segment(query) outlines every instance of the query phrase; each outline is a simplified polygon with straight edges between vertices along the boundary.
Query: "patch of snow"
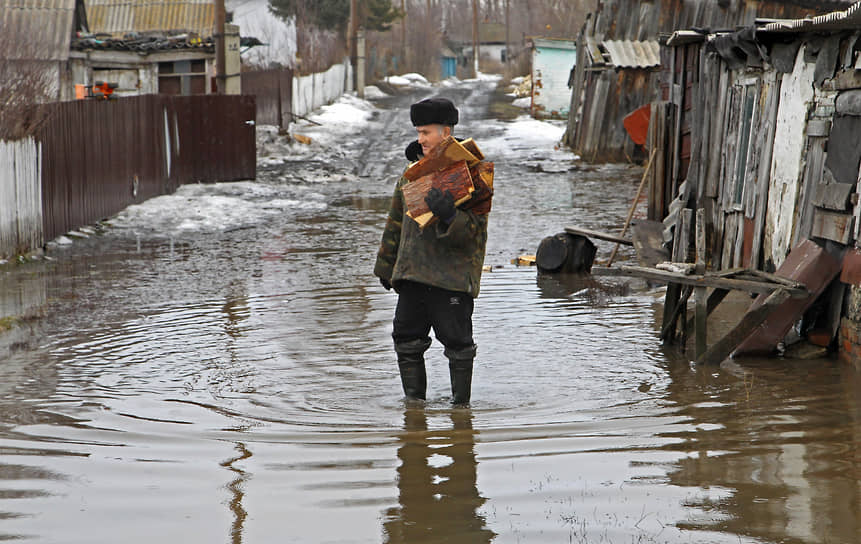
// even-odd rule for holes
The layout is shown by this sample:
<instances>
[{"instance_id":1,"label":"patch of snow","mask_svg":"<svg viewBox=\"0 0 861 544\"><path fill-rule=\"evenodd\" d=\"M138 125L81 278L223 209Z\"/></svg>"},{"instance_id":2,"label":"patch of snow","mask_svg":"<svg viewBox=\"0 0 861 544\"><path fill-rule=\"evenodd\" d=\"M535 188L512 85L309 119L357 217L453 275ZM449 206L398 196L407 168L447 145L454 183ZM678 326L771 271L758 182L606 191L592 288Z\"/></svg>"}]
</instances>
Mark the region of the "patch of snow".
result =
<instances>
[{"instance_id":1,"label":"patch of snow","mask_svg":"<svg viewBox=\"0 0 861 544\"><path fill-rule=\"evenodd\" d=\"M450 77L440 81L439 85L444 88L450 88L456 86L462 82L455 77Z\"/></svg>"},{"instance_id":2,"label":"patch of snow","mask_svg":"<svg viewBox=\"0 0 861 544\"><path fill-rule=\"evenodd\" d=\"M65 236L61 235L53 240L52 242L59 245L69 245L73 244L73 240Z\"/></svg>"},{"instance_id":3,"label":"patch of snow","mask_svg":"<svg viewBox=\"0 0 861 544\"><path fill-rule=\"evenodd\" d=\"M329 105L322 106L318 113L311 114L307 117L311 120L324 125L329 124L346 125L358 125L363 124L370 119L374 106L368 102L352 95L344 95L335 102Z\"/></svg>"},{"instance_id":4,"label":"patch of snow","mask_svg":"<svg viewBox=\"0 0 861 544\"><path fill-rule=\"evenodd\" d=\"M510 82L511 84L516 86L521 84L525 81L525 76L520 76L513 78Z\"/></svg>"},{"instance_id":5,"label":"patch of snow","mask_svg":"<svg viewBox=\"0 0 861 544\"><path fill-rule=\"evenodd\" d=\"M365 87L364 92L364 98L367 100L371 100L384 98L390 96L384 92L376 86L370 85Z\"/></svg>"},{"instance_id":6,"label":"patch of snow","mask_svg":"<svg viewBox=\"0 0 861 544\"><path fill-rule=\"evenodd\" d=\"M512 103L515 107L524 108L531 108L531 97L524 97L515 99Z\"/></svg>"},{"instance_id":7,"label":"patch of snow","mask_svg":"<svg viewBox=\"0 0 861 544\"><path fill-rule=\"evenodd\" d=\"M490 157L498 154L532 160L555 158L566 160L574 159L573 153L566 147L559 144L565 131L566 121L539 120L523 115L508 123L501 123L502 134L495 138L491 138L481 142L481 148L485 155Z\"/></svg>"},{"instance_id":8,"label":"patch of snow","mask_svg":"<svg viewBox=\"0 0 861 544\"><path fill-rule=\"evenodd\" d=\"M383 80L387 83L396 87L409 86L411 82L407 79L401 76L388 76Z\"/></svg>"},{"instance_id":9,"label":"patch of snow","mask_svg":"<svg viewBox=\"0 0 861 544\"><path fill-rule=\"evenodd\" d=\"M303 200L290 198L285 192L288 188L266 185L254 182L231 182L226 183L182 185L174 194L156 197L139 204L130 206L111 219L113 228L137 231L143 229L153 230L167 236L179 236L191 234L223 232L256 225L264 223L287 210L321 210L327 207L322 195L311 193L302 193Z\"/></svg>"},{"instance_id":10,"label":"patch of snow","mask_svg":"<svg viewBox=\"0 0 861 544\"><path fill-rule=\"evenodd\" d=\"M418 83L426 85L429 85L429 82L426 77L418 73L408 73L400 76L408 80L413 83Z\"/></svg>"},{"instance_id":11,"label":"patch of snow","mask_svg":"<svg viewBox=\"0 0 861 544\"><path fill-rule=\"evenodd\" d=\"M395 75L384 78L384 81L391 85L398 87L406 87L426 89L432 86L425 76L417 73L408 73L399 76Z\"/></svg>"}]
</instances>

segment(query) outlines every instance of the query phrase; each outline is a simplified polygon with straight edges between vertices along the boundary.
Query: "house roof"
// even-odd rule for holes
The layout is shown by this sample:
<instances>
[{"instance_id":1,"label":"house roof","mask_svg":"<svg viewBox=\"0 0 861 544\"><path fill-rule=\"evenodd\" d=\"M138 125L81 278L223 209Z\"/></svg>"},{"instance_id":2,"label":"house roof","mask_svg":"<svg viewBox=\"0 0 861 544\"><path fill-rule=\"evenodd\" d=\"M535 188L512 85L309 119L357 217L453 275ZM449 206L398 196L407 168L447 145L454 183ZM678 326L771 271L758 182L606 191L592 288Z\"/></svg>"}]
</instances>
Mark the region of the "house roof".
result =
<instances>
[{"instance_id":1,"label":"house roof","mask_svg":"<svg viewBox=\"0 0 861 544\"><path fill-rule=\"evenodd\" d=\"M214 24L214 0L84 0L87 11L89 30L94 34L108 34L115 38L121 38L129 34L171 34L191 32L203 37L212 37Z\"/></svg>"},{"instance_id":2,"label":"house roof","mask_svg":"<svg viewBox=\"0 0 861 544\"><path fill-rule=\"evenodd\" d=\"M605 40L602 44L609 54L611 64L617 67L624 68L648 68L660 65L660 44L656 41L612 40Z\"/></svg>"},{"instance_id":3,"label":"house roof","mask_svg":"<svg viewBox=\"0 0 861 544\"><path fill-rule=\"evenodd\" d=\"M62 61L68 59L74 20L75 0L0 0L0 58L14 60Z\"/></svg>"}]
</instances>

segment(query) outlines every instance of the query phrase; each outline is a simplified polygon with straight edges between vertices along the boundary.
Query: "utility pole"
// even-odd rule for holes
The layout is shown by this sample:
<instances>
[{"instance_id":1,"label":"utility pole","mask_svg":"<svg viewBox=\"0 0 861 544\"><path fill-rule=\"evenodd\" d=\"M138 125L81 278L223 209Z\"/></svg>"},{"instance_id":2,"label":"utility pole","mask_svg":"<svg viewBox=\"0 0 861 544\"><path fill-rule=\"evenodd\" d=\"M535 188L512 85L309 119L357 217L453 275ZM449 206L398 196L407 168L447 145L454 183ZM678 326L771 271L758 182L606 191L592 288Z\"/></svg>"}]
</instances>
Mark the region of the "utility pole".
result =
<instances>
[{"instance_id":1,"label":"utility pole","mask_svg":"<svg viewBox=\"0 0 861 544\"><path fill-rule=\"evenodd\" d=\"M473 65L473 74L477 79L479 71L479 41L478 8L478 0L473 0L473 58L474 56Z\"/></svg>"},{"instance_id":2,"label":"utility pole","mask_svg":"<svg viewBox=\"0 0 861 544\"><path fill-rule=\"evenodd\" d=\"M218 94L226 94L226 76L225 39L225 23L226 17L224 0L215 0L215 27L214 31L216 43L216 86Z\"/></svg>"},{"instance_id":3,"label":"utility pole","mask_svg":"<svg viewBox=\"0 0 861 544\"><path fill-rule=\"evenodd\" d=\"M401 29L401 52L402 54L401 63L398 67L403 74L406 64L407 50L406 39L407 11L406 0L401 0L402 13L403 13Z\"/></svg>"},{"instance_id":4,"label":"utility pole","mask_svg":"<svg viewBox=\"0 0 861 544\"><path fill-rule=\"evenodd\" d=\"M509 0L505 0L505 33L506 47L505 51L506 55L506 67L510 69L511 63L511 52L509 32L510 27L509 12Z\"/></svg>"},{"instance_id":5,"label":"utility pole","mask_svg":"<svg viewBox=\"0 0 861 544\"><path fill-rule=\"evenodd\" d=\"M353 79L352 83L355 90L358 86L357 76L358 70L357 40L358 24L358 0L350 0L350 15L348 43L349 43L349 52L351 63L353 67Z\"/></svg>"}]
</instances>

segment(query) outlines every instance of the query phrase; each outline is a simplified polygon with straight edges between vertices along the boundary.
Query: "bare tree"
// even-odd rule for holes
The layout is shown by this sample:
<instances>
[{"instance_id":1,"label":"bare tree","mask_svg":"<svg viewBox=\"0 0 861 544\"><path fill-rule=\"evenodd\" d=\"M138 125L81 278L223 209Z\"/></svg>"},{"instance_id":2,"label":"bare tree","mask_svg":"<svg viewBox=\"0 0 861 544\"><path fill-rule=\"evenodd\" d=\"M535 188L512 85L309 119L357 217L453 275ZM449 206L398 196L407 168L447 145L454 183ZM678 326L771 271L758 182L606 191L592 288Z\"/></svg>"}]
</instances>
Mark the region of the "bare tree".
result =
<instances>
[{"instance_id":1,"label":"bare tree","mask_svg":"<svg viewBox=\"0 0 861 544\"><path fill-rule=\"evenodd\" d=\"M46 115L45 109L39 105L52 100L57 94L59 65L57 61L43 60L51 56L40 50L38 44L31 45L15 40L15 32L7 32L0 24L0 140L13 140L34 134Z\"/></svg>"}]
</instances>

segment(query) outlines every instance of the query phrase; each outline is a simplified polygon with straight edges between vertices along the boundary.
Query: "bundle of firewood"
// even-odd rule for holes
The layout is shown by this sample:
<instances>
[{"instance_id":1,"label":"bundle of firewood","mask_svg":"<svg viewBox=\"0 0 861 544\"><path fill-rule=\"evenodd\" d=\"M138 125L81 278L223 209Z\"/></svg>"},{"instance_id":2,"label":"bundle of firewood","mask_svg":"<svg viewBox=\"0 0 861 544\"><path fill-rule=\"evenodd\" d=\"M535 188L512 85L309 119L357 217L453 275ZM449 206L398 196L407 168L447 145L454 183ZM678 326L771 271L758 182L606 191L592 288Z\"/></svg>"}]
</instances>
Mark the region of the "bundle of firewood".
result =
<instances>
[{"instance_id":1,"label":"bundle of firewood","mask_svg":"<svg viewBox=\"0 0 861 544\"><path fill-rule=\"evenodd\" d=\"M437 220L424 201L431 188L437 188L444 192L448 189L454 197L455 205L463 209L469 209L480 215L489 213L492 199L494 167L492 162L483 161L484 157L472 138L459 142L452 137L447 137L426 156L411 165L403 175L410 181L402 188L408 216L417 222L422 229Z\"/></svg>"}]
</instances>

